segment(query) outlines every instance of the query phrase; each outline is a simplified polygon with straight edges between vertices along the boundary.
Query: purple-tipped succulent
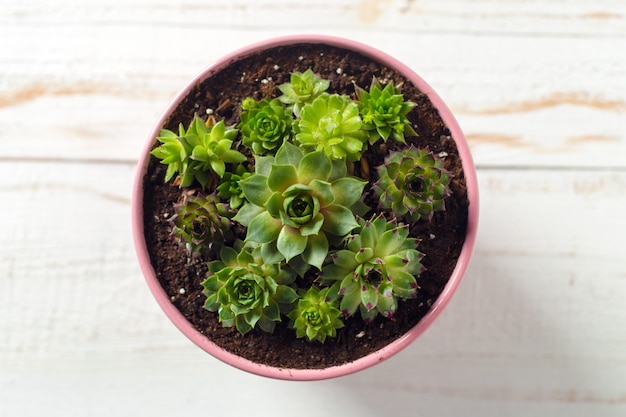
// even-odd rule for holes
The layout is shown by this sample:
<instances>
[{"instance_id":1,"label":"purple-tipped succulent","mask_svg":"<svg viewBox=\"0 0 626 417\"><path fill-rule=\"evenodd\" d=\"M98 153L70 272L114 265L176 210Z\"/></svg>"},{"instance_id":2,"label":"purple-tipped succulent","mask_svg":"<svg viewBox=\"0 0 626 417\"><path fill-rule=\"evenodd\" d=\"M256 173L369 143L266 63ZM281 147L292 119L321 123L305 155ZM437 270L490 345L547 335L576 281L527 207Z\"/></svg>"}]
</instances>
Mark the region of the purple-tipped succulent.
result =
<instances>
[{"instance_id":1,"label":"purple-tipped succulent","mask_svg":"<svg viewBox=\"0 0 626 417\"><path fill-rule=\"evenodd\" d=\"M185 247L192 257L201 254L205 254L218 249L226 241L232 241L234 237L231 229L232 223L229 218L231 215L228 210L228 204L222 203L216 195L198 196L192 193L185 193L181 202L174 205L175 213L170 219L172 226L172 234L181 246Z\"/></svg>"},{"instance_id":2,"label":"purple-tipped succulent","mask_svg":"<svg viewBox=\"0 0 626 417\"><path fill-rule=\"evenodd\" d=\"M423 218L429 221L432 219L434 212L445 210L444 200L451 192L449 187L450 175L439 158L427 149L418 149L411 147L403 151L391 153L385 160L385 164L378 167L379 180L373 186L374 192L379 198L380 207L390 209L397 218L403 218L407 221L413 223Z\"/></svg>"},{"instance_id":3,"label":"purple-tipped succulent","mask_svg":"<svg viewBox=\"0 0 626 417\"><path fill-rule=\"evenodd\" d=\"M397 309L397 299L410 299L416 296L418 289L416 278L424 269L421 263L423 255L417 249L418 241L408 237L408 225L399 224L395 221L387 221L381 214L369 220L359 219L360 229L358 233L350 235L346 240L346 247L331 255L332 263L323 268L321 274L322 283L332 286L329 291L331 299L335 294L341 297L340 309L345 316L352 316L358 308L365 322L373 320L379 313L385 317L392 317Z\"/></svg>"}]
</instances>

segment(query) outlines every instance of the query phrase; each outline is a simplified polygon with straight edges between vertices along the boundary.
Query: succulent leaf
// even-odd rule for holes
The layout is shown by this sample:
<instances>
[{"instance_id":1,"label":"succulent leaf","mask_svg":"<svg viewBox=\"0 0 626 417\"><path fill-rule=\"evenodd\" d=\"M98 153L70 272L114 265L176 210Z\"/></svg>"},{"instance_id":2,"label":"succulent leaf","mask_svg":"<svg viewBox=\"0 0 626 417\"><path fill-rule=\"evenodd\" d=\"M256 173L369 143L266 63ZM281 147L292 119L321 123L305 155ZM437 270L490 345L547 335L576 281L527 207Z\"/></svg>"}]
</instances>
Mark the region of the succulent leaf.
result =
<instances>
[{"instance_id":1,"label":"succulent leaf","mask_svg":"<svg viewBox=\"0 0 626 417\"><path fill-rule=\"evenodd\" d=\"M321 265L324 261L326 257L329 250L329 244L327 236L323 233L318 233L306 236L308 237L307 246L302 254L302 258L307 264L316 266Z\"/></svg>"},{"instance_id":2,"label":"succulent leaf","mask_svg":"<svg viewBox=\"0 0 626 417\"><path fill-rule=\"evenodd\" d=\"M298 173L293 165L286 165L274 164L270 173L268 177L268 185L271 190L275 192L284 192L288 188L293 185L299 183L299 177Z\"/></svg>"},{"instance_id":3,"label":"succulent leaf","mask_svg":"<svg viewBox=\"0 0 626 417\"><path fill-rule=\"evenodd\" d=\"M275 161L271 160L264 175L269 175L269 171L271 170L271 164L275 163L288 165L299 166L304 154L303 150L289 142L285 142L279 149L276 154ZM257 164L259 158L255 158L257 160Z\"/></svg>"},{"instance_id":4,"label":"succulent leaf","mask_svg":"<svg viewBox=\"0 0 626 417\"><path fill-rule=\"evenodd\" d=\"M239 184L246 199L253 204L259 206L263 206L272 195L272 192L268 184L268 177L264 175L254 174L243 180Z\"/></svg>"},{"instance_id":5,"label":"succulent leaf","mask_svg":"<svg viewBox=\"0 0 626 417\"><path fill-rule=\"evenodd\" d=\"M275 241L278 237L283 227L282 223L277 219L273 218L269 212L263 211L252 219L248 226L248 234L247 239L254 242L263 243L267 243Z\"/></svg>"},{"instance_id":6,"label":"succulent leaf","mask_svg":"<svg viewBox=\"0 0 626 417\"><path fill-rule=\"evenodd\" d=\"M308 240L308 236L304 236L296 229L289 226L283 226L281 229L277 238L277 247L279 251L285 258L288 261L297 256L303 253L307 246Z\"/></svg>"},{"instance_id":7,"label":"succulent leaf","mask_svg":"<svg viewBox=\"0 0 626 417\"><path fill-rule=\"evenodd\" d=\"M327 180L332 169L331 161L323 154L318 152L314 152L307 154L303 157L298 166L297 177L304 183L309 183L314 180Z\"/></svg>"},{"instance_id":8,"label":"succulent leaf","mask_svg":"<svg viewBox=\"0 0 626 417\"><path fill-rule=\"evenodd\" d=\"M451 192L449 187L450 175L445 169L441 160L427 149L417 149L412 146L404 151L391 153L385 160L385 164L378 167L379 179L373 186L374 192L379 197L380 207L392 210L396 217L405 219L411 222L415 222L422 218L431 221L435 211L445 210L445 199Z\"/></svg>"},{"instance_id":9,"label":"succulent leaf","mask_svg":"<svg viewBox=\"0 0 626 417\"><path fill-rule=\"evenodd\" d=\"M351 207L357 203L361 198L362 191L367 182L351 177L338 178L338 179L332 183L331 188L336 200L336 203L346 207Z\"/></svg>"}]
</instances>

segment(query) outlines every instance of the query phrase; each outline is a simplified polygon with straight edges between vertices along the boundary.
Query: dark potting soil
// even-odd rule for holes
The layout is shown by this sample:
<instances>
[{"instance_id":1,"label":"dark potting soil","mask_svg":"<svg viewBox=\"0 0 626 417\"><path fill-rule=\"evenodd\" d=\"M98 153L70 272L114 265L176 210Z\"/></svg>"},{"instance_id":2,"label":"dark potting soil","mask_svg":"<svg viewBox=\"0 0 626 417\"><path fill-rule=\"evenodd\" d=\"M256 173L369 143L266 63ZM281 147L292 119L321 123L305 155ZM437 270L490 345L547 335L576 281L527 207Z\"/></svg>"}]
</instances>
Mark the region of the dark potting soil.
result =
<instances>
[{"instance_id":1,"label":"dark potting soil","mask_svg":"<svg viewBox=\"0 0 626 417\"><path fill-rule=\"evenodd\" d=\"M219 120L224 119L227 125L237 125L239 118L241 101L248 96L258 100L267 96L276 97L281 94L276 86L289 81L289 74L294 71L303 72L309 68L330 82L329 93L354 94L354 83L367 89L374 75L384 83L391 82L401 86L405 99L418 103L408 116L419 136L406 139L408 143L420 148L427 147L442 158L445 167L453 176L451 184L452 195L445 200L446 210L435 213L431 222L419 221L412 227L410 235L420 239L419 250L426 255L422 261L426 269L417 279L420 288L417 298L399 302L397 313L391 319L379 317L366 325L358 315L345 321L345 327L339 330L336 339L328 338L324 344L295 338L295 332L287 327L289 320L285 317L272 334L256 329L242 337L234 328L225 328L218 322L217 314L202 308L205 300L201 285L207 274L206 258L189 259L186 252L173 241L168 219L173 213L172 206L182 194L179 187L164 182L165 168L154 156L150 160L144 182L145 235L152 263L159 280L176 308L203 334L226 350L253 361L279 367L296 368L321 368L353 361L381 348L401 336L418 323L443 290L456 264L466 233L468 203L464 176L457 149L448 129L427 97L401 75L362 55L343 49L326 45L301 44L275 48L258 55L253 55L236 62L195 87L171 115L164 127L176 132L179 122L187 126L195 114L206 117L207 109ZM371 184L377 179L376 170L388 152L407 146L390 139L387 143L373 146L364 154L364 162L355 164L354 175L369 176ZM365 200L371 208L376 208L376 201L370 193Z\"/></svg>"}]
</instances>

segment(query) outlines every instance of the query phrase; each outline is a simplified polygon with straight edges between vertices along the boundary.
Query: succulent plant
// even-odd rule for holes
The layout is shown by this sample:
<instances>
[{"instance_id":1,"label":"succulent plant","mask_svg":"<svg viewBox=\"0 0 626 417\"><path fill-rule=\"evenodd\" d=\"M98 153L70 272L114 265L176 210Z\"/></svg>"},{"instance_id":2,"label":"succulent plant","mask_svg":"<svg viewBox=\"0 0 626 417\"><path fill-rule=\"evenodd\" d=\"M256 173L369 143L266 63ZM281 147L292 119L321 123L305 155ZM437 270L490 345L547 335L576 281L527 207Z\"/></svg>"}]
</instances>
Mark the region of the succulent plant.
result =
<instances>
[{"instance_id":1,"label":"succulent plant","mask_svg":"<svg viewBox=\"0 0 626 417\"><path fill-rule=\"evenodd\" d=\"M218 312L219 321L226 327L235 327L243 335L258 326L261 330L272 333L276 322L281 321L281 312L285 314L291 310L291 306L298 297L294 289L289 286L295 280L295 274L278 263L268 264L264 263L258 246L254 249L244 248L239 251L225 245L221 251L220 260L211 261L208 265L210 275L202 282L203 292L207 297L204 307L209 310Z\"/></svg>"},{"instance_id":2,"label":"succulent plant","mask_svg":"<svg viewBox=\"0 0 626 417\"><path fill-rule=\"evenodd\" d=\"M229 218L233 215L228 211L228 205L220 202L219 198L214 194L199 196L192 193L185 193L181 202L174 205L175 214L169 219L172 226L172 234L181 245L186 248L189 254L194 257L200 254L205 254L215 249L219 249L223 242L233 240L234 236L231 230L232 224Z\"/></svg>"},{"instance_id":3,"label":"succulent plant","mask_svg":"<svg viewBox=\"0 0 626 417\"><path fill-rule=\"evenodd\" d=\"M274 154L285 139L289 137L291 132L292 116L290 111L277 99L271 99L267 98L258 102L251 98L246 98L242 103L241 123L238 126L242 133L242 143L251 148L256 155Z\"/></svg>"},{"instance_id":4,"label":"succulent plant","mask_svg":"<svg viewBox=\"0 0 626 417\"><path fill-rule=\"evenodd\" d=\"M349 161L359 161L367 139L367 132L361 129L363 123L356 103L350 100L350 97L336 94L322 94L311 103L304 106L301 110L300 118L294 125L297 141L306 148L312 148L318 151L322 150L330 159L345 159Z\"/></svg>"},{"instance_id":5,"label":"succulent plant","mask_svg":"<svg viewBox=\"0 0 626 417\"><path fill-rule=\"evenodd\" d=\"M379 196L380 206L391 210L397 217L403 217L412 222L424 218L430 221L435 211L445 210L444 198L451 194L449 186L450 175L444 168L441 160L427 149L418 149L411 147L403 151L391 153L385 160L385 164L378 167L379 180L373 185L374 192Z\"/></svg>"},{"instance_id":6,"label":"succulent plant","mask_svg":"<svg viewBox=\"0 0 626 417\"><path fill-rule=\"evenodd\" d=\"M393 84L389 83L383 88L379 81L375 77L368 91L356 86L356 92L359 110L363 120L363 129L368 131L370 137L369 142L373 143L381 138L385 141L390 137L399 142L405 143L405 135L413 136L417 135L406 116L416 105L414 102L405 102L403 96L398 89Z\"/></svg>"},{"instance_id":7,"label":"succulent plant","mask_svg":"<svg viewBox=\"0 0 626 417\"><path fill-rule=\"evenodd\" d=\"M246 160L245 156L236 150L231 149L234 140L237 135L236 129L226 127L222 120L214 124L214 119L210 118L205 122L196 115L186 131L181 123L178 134L163 128L156 139L163 144L153 150L151 154L160 159L162 164L168 165L164 181L168 182L177 174L179 178L180 187L189 187L195 179L203 188L207 186L213 173L222 178L226 170L225 163L240 163Z\"/></svg>"},{"instance_id":8,"label":"succulent plant","mask_svg":"<svg viewBox=\"0 0 626 417\"><path fill-rule=\"evenodd\" d=\"M343 237L358 225L351 207L358 207L366 182L352 177L347 177L345 161L331 161L322 150L304 154L302 150L289 142L285 142L274 157L256 157L255 173L239 183L248 202L240 209L234 219L248 228L246 240L263 244L263 254L266 262L285 260L289 261L300 254L306 263L320 268L329 250L328 236Z\"/></svg>"},{"instance_id":9,"label":"succulent plant","mask_svg":"<svg viewBox=\"0 0 626 417\"><path fill-rule=\"evenodd\" d=\"M370 220L358 219L361 226L359 233L350 235L346 240L346 247L330 255L333 262L322 269L321 279L324 284L332 284L329 291L331 298L336 294L342 297L340 307L344 316L352 316L359 308L362 318L366 321L372 321L379 313L386 317L392 317L397 309L397 298L408 299L416 297L418 287L415 277L424 270L420 260L423 256L417 249L418 240L408 237L408 225L399 224L395 221L387 221L381 213Z\"/></svg>"},{"instance_id":10,"label":"succulent plant","mask_svg":"<svg viewBox=\"0 0 626 417\"><path fill-rule=\"evenodd\" d=\"M251 172L247 171L244 165L241 164L236 167L234 172L227 171L222 178L220 184L216 189L218 196L223 199L229 199L229 204L231 209L237 209L244 203L245 197L241 188L239 182L251 175Z\"/></svg>"},{"instance_id":11,"label":"succulent plant","mask_svg":"<svg viewBox=\"0 0 626 417\"><path fill-rule=\"evenodd\" d=\"M315 286L311 286L307 291L302 294L296 305L288 315L290 319L290 327L296 329L296 337L301 338L305 337L310 341L318 341L324 344L326 337L336 337L336 330L345 326L341 318L341 313L338 308L339 304L337 299L332 300L327 297L329 288L325 288L321 290Z\"/></svg>"},{"instance_id":12,"label":"succulent plant","mask_svg":"<svg viewBox=\"0 0 626 417\"><path fill-rule=\"evenodd\" d=\"M432 219L434 212L445 209L444 199L450 194L450 175L439 158L428 150L406 145L405 136L416 135L407 116L417 104L404 100L399 87L389 83L384 85L374 78L368 90L355 86L356 97L327 93L330 84L309 69L303 73L293 72L289 83L278 86L282 94L279 98L245 99L241 102L240 122L234 129L211 117L205 122L196 115L187 128L180 124L177 133L164 129L159 132L159 144L151 153L167 166L165 181L184 187L194 186L197 190L185 190L170 219L172 234L192 258L202 255L212 259L208 264L208 275L202 283L206 309L216 313L222 326L235 328L242 336L256 328L269 333L286 316L297 337L320 343L337 336L346 319L358 314L368 323L380 316L392 318L402 300L417 297L419 288L417 279L424 269L417 239L409 235L409 226L421 219ZM392 151L374 174L362 154L377 141L387 142L390 138L403 144L400 151ZM371 191L383 213L363 219L368 210L362 195ZM360 160L362 178L347 176ZM245 154L238 151L234 143L240 130L242 143L236 143ZM207 195L193 182L216 192Z\"/></svg>"},{"instance_id":13,"label":"succulent plant","mask_svg":"<svg viewBox=\"0 0 626 417\"><path fill-rule=\"evenodd\" d=\"M328 89L330 83L316 75L311 69L307 69L304 73L296 72L291 74L289 83L281 84L278 88L283 93L278 99L282 102L292 107L292 110L295 116L299 117L301 108L306 104L311 103L316 98Z\"/></svg>"}]
</instances>

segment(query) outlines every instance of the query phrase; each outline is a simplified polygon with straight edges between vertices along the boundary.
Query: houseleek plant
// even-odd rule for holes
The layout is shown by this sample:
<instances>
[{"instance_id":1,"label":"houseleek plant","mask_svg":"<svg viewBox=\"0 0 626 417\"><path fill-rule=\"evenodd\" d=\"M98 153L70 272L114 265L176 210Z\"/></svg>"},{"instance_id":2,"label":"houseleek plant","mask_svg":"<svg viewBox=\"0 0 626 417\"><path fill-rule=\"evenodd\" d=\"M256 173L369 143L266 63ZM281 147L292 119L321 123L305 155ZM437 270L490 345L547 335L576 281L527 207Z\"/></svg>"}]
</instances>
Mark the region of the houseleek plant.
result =
<instances>
[{"instance_id":1,"label":"houseleek plant","mask_svg":"<svg viewBox=\"0 0 626 417\"><path fill-rule=\"evenodd\" d=\"M252 332L273 332L278 323L286 321L297 337L312 343L326 343L335 338L348 320L389 320L401 308L402 300L416 297L420 289L419 280L424 269L419 241L410 231L417 222L430 222L434 212L443 210L451 176L440 159L429 150L406 146L404 137L417 135L408 117L416 104L404 100L399 86L373 79L367 90L356 84L353 96L334 93L331 83L308 69L291 74L290 82L279 85L274 94L260 99L244 98L238 104L236 125L229 126L212 115L205 121L196 115L186 129L181 123L178 132L162 129L157 139L161 143L151 151L168 168L164 180L189 190L175 208L170 223L173 236L193 257L207 260L207 273L202 282L205 309L215 313L223 327L234 327L242 336ZM379 152L387 147L390 139L405 146L390 151L380 166L364 176L365 154L372 146Z\"/></svg>"}]
</instances>

